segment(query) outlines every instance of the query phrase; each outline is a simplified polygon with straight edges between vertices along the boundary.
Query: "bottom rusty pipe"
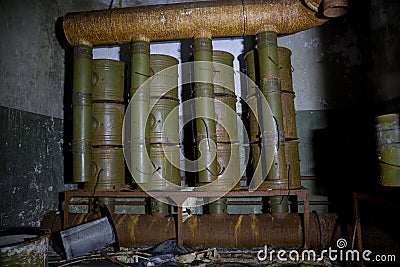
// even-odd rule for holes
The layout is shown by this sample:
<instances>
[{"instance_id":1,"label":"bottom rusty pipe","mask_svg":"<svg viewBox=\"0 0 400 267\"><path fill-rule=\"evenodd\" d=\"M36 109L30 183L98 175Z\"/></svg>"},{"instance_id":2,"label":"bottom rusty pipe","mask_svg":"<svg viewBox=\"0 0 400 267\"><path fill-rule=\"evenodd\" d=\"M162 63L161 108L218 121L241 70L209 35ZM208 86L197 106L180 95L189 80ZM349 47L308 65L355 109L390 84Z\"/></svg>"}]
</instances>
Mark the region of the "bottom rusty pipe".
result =
<instances>
[{"instance_id":1,"label":"bottom rusty pipe","mask_svg":"<svg viewBox=\"0 0 400 267\"><path fill-rule=\"evenodd\" d=\"M235 215L213 215L191 216L183 222L183 240L185 244L193 248L215 247L236 248L252 248L266 245L278 247L300 247L304 245L303 218L300 214L292 213L283 215L259 214ZM146 215L132 215L121 214L113 216L121 247L141 247L152 246L171 238L176 238L176 229L174 217L165 217ZM341 236L337 215L330 213L311 213L308 249L324 249L333 244ZM41 226L57 231L61 229L61 217L53 213L46 216L43 220ZM70 214L70 225L75 225L96 219L93 214Z\"/></svg>"}]
</instances>

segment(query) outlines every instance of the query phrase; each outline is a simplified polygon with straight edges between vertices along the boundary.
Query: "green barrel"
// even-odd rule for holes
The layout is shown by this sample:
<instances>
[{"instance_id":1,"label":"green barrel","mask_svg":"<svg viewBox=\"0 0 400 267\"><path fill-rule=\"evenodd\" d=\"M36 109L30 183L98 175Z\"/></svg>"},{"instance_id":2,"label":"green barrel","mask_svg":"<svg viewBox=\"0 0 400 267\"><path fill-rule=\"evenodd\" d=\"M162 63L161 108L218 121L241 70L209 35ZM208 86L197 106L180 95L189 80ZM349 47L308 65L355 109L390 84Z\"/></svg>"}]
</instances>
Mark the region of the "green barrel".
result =
<instances>
[{"instance_id":1,"label":"green barrel","mask_svg":"<svg viewBox=\"0 0 400 267\"><path fill-rule=\"evenodd\" d=\"M297 135L296 114L294 102L295 94L293 91L282 91L281 97L282 105L282 110L283 120L285 139L287 140L298 139Z\"/></svg>"},{"instance_id":2,"label":"green barrel","mask_svg":"<svg viewBox=\"0 0 400 267\"><path fill-rule=\"evenodd\" d=\"M218 191L222 191L227 190L232 188L234 190L240 189L240 180L235 184L235 179L239 178L240 174L239 153L239 143L234 144L218 143L217 146L217 156L218 174L218 178L215 183L215 185L212 190Z\"/></svg>"},{"instance_id":3,"label":"green barrel","mask_svg":"<svg viewBox=\"0 0 400 267\"><path fill-rule=\"evenodd\" d=\"M281 214L288 213L288 197L286 196L274 196L269 198L269 202L270 212L273 214L277 214L277 213Z\"/></svg>"},{"instance_id":4,"label":"green barrel","mask_svg":"<svg viewBox=\"0 0 400 267\"><path fill-rule=\"evenodd\" d=\"M26 227L19 228L6 228L0 229L0 266L23 266L48 267L48 255L50 235L47 230L38 228Z\"/></svg>"},{"instance_id":5,"label":"green barrel","mask_svg":"<svg viewBox=\"0 0 400 267\"><path fill-rule=\"evenodd\" d=\"M298 146L300 141L296 140L291 140L293 141L285 141L285 157L287 162L289 185L289 189L293 189L300 188L301 186L300 165L299 150Z\"/></svg>"},{"instance_id":6,"label":"green barrel","mask_svg":"<svg viewBox=\"0 0 400 267\"><path fill-rule=\"evenodd\" d=\"M122 127L124 118L125 106L124 104L109 103L106 102L102 103L93 103L93 107L92 134L92 146L122 146Z\"/></svg>"},{"instance_id":7,"label":"green barrel","mask_svg":"<svg viewBox=\"0 0 400 267\"><path fill-rule=\"evenodd\" d=\"M279 70L281 81L281 89L284 91L289 91L293 92L292 70L291 57L292 53L290 49L283 47L278 47L279 68Z\"/></svg>"},{"instance_id":8,"label":"green barrel","mask_svg":"<svg viewBox=\"0 0 400 267\"><path fill-rule=\"evenodd\" d=\"M251 167L251 176L252 178L254 174L258 164L260 164L260 169L261 167L260 157L261 155L261 145L259 141L258 143L254 143L250 144L251 160L250 159Z\"/></svg>"},{"instance_id":9,"label":"green barrel","mask_svg":"<svg viewBox=\"0 0 400 267\"><path fill-rule=\"evenodd\" d=\"M376 128L377 150L379 162L380 170L380 182L382 186L400 186L400 118L400 113L389 114L381 115L376 117Z\"/></svg>"},{"instance_id":10,"label":"green barrel","mask_svg":"<svg viewBox=\"0 0 400 267\"><path fill-rule=\"evenodd\" d=\"M224 67L218 64L214 64L214 91L215 95L235 95L235 87L234 74L233 63L234 57L230 52L215 50L217 51L213 51L213 62L223 64L230 67Z\"/></svg>"},{"instance_id":11,"label":"green barrel","mask_svg":"<svg viewBox=\"0 0 400 267\"><path fill-rule=\"evenodd\" d=\"M159 54L150 54L150 66L153 77L152 81L150 85L150 94L152 98L158 98L163 97L170 98L178 100L178 65L179 61L175 58L171 56ZM164 70L166 71L159 73ZM170 68L167 70L164 69Z\"/></svg>"},{"instance_id":12,"label":"green barrel","mask_svg":"<svg viewBox=\"0 0 400 267\"><path fill-rule=\"evenodd\" d=\"M170 112L179 105L179 101L171 99L163 99L153 100L152 98L151 102L156 100L152 109L150 113L150 139L151 143L160 143L179 144L179 115L178 111ZM165 122L168 116L173 116L167 120L170 122L166 124Z\"/></svg>"},{"instance_id":13,"label":"green barrel","mask_svg":"<svg viewBox=\"0 0 400 267\"><path fill-rule=\"evenodd\" d=\"M198 172L198 183L200 184L209 183L217 179L217 162L215 157L212 157L212 150L216 151L215 144L217 140L216 134L215 111L215 107L213 104L203 100L204 97L209 98L214 98L214 92L213 81L214 71L212 67L213 51L211 38L201 37L194 39L194 44L193 48L194 52L194 59L195 63L194 74L195 80L200 82L196 82L194 88L194 96L196 100L195 106L196 114L202 114L207 118L196 118L196 124L197 130L196 141L199 146L199 154L203 154L204 163L207 168ZM214 145L204 145L201 147L201 141L206 138L210 138L214 143ZM207 63L201 63L205 61Z\"/></svg>"},{"instance_id":14,"label":"green barrel","mask_svg":"<svg viewBox=\"0 0 400 267\"><path fill-rule=\"evenodd\" d=\"M276 132L271 133L263 132L263 147L267 148L271 139L276 141L278 145L276 147L274 153L274 158L272 166L267 176L267 181L272 181L271 185L273 189L281 188L283 184L287 184L287 175L284 145L284 130L281 99L281 85L279 75L279 63L277 47L277 32L262 32L257 35L257 44L259 60L260 78L260 88L266 99L270 107L276 123L277 128Z\"/></svg>"},{"instance_id":15,"label":"green barrel","mask_svg":"<svg viewBox=\"0 0 400 267\"><path fill-rule=\"evenodd\" d=\"M246 102L251 105L254 110L249 109L248 119L249 121L249 139L250 143L256 143L260 141L260 133L261 135L259 124L255 115L256 112L258 112L258 100L257 93L256 80L257 74L256 76L255 57L255 53L253 49L244 55L245 65L245 70L247 75L250 80L247 81L247 98Z\"/></svg>"},{"instance_id":16,"label":"green barrel","mask_svg":"<svg viewBox=\"0 0 400 267\"><path fill-rule=\"evenodd\" d=\"M124 102L124 88L125 70L125 66L124 62L115 60L107 59L95 59L92 64L93 72L93 91L92 95L93 101L107 101Z\"/></svg>"},{"instance_id":17,"label":"green barrel","mask_svg":"<svg viewBox=\"0 0 400 267\"><path fill-rule=\"evenodd\" d=\"M247 98L256 95L257 91L257 87L254 86L257 80L257 74L255 60L255 52L256 51L252 50L244 54L245 66L245 68L246 74L250 80L254 82L254 85L250 84L247 85L247 93L246 91Z\"/></svg>"},{"instance_id":18,"label":"green barrel","mask_svg":"<svg viewBox=\"0 0 400 267\"><path fill-rule=\"evenodd\" d=\"M151 163L149 155L150 151L150 142L142 140L135 140L130 143L131 159L130 171L134 179L132 183L145 184L150 182L154 168Z\"/></svg>"},{"instance_id":19,"label":"green barrel","mask_svg":"<svg viewBox=\"0 0 400 267\"><path fill-rule=\"evenodd\" d=\"M149 141L149 131L150 123L148 122L149 112L150 88L149 84L144 82L151 76L150 65L150 42L142 40L133 40L131 44L131 84L130 95L131 129L130 138L131 142L130 147L131 155L131 172L135 179L133 182L140 181L137 183L145 183L149 181L151 176L152 167L148 159ZM142 90L138 90L140 87Z\"/></svg>"},{"instance_id":20,"label":"green barrel","mask_svg":"<svg viewBox=\"0 0 400 267\"><path fill-rule=\"evenodd\" d=\"M123 148L111 147L99 147L92 149L92 177L91 181L85 183L85 190L90 191L101 191L118 190L125 187L125 163L123 151Z\"/></svg>"},{"instance_id":21,"label":"green barrel","mask_svg":"<svg viewBox=\"0 0 400 267\"><path fill-rule=\"evenodd\" d=\"M261 135L259 121L258 121L256 116L253 112L253 110L249 109L248 119L249 121L249 142L252 143L256 143L260 141L260 137ZM247 103L253 107L255 108L254 112L258 112L258 100L257 96L252 96L247 99Z\"/></svg>"},{"instance_id":22,"label":"green barrel","mask_svg":"<svg viewBox=\"0 0 400 267\"><path fill-rule=\"evenodd\" d=\"M156 215L165 215L169 213L169 205L163 202L153 198L152 197L150 202L151 210L151 214Z\"/></svg>"},{"instance_id":23,"label":"green barrel","mask_svg":"<svg viewBox=\"0 0 400 267\"><path fill-rule=\"evenodd\" d=\"M214 201L213 202L209 204L209 214L227 214L227 198L219 198L218 200Z\"/></svg>"},{"instance_id":24,"label":"green barrel","mask_svg":"<svg viewBox=\"0 0 400 267\"><path fill-rule=\"evenodd\" d=\"M92 129L91 131L92 122L92 47L85 45L78 45L74 47L73 94L72 100L73 110L73 135L72 146L73 168L73 182L86 182L91 180L91 159L92 137Z\"/></svg>"},{"instance_id":25,"label":"green barrel","mask_svg":"<svg viewBox=\"0 0 400 267\"><path fill-rule=\"evenodd\" d=\"M180 163L180 145L171 145L151 144L150 149L150 159L152 163L153 167L153 174L151 182L157 187L163 188L168 184L164 181L166 180L171 183L176 185L180 185L180 171L179 166L174 166L171 162Z\"/></svg>"},{"instance_id":26,"label":"green barrel","mask_svg":"<svg viewBox=\"0 0 400 267\"><path fill-rule=\"evenodd\" d=\"M226 143L231 142L233 143L238 142L237 118L236 113L236 100L237 102L236 96L230 95L232 96L223 96L215 96L215 114L217 122L216 126L217 142L222 142ZM231 135L227 134L230 133Z\"/></svg>"}]
</instances>

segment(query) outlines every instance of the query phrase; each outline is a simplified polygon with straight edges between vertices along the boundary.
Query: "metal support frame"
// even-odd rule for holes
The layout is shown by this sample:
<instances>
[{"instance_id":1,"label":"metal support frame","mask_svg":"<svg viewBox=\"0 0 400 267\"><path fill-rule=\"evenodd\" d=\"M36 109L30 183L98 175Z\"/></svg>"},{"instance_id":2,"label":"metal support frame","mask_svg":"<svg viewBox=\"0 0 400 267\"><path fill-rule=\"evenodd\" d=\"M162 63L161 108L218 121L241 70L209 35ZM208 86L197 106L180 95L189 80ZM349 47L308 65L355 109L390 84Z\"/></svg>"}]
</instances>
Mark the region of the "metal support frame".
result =
<instances>
[{"instance_id":1,"label":"metal support frame","mask_svg":"<svg viewBox=\"0 0 400 267\"><path fill-rule=\"evenodd\" d=\"M151 195L143 191L98 191L94 192L79 190L64 191L64 205L63 228L69 227L68 223L69 215L69 206L73 197L87 197L91 198L96 197L134 198L155 197L164 197L177 200L182 203L184 199L188 196L189 192L185 191L169 191L151 192ZM271 190L267 191L256 191L250 192L246 190L230 191L223 197L259 197L282 196L298 196L302 198L304 202L304 230L303 232L304 248L308 248L310 219L309 200L309 190L303 187L301 188L288 190L284 189ZM182 207L178 206L177 213L178 211L177 222L177 239L179 247L184 248L182 231L183 227L182 212ZM219 192L212 192L192 191L190 193L190 197L219 197Z\"/></svg>"}]
</instances>

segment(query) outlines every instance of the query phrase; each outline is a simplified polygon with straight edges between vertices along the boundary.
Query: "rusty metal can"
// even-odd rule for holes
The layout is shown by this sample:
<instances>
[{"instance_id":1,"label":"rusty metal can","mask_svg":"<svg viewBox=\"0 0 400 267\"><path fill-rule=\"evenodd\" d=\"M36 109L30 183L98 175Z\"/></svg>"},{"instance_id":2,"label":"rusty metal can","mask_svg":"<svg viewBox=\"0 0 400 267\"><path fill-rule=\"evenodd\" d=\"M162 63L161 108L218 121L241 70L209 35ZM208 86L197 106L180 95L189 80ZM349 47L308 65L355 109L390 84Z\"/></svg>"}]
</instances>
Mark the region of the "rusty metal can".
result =
<instances>
[{"instance_id":1,"label":"rusty metal can","mask_svg":"<svg viewBox=\"0 0 400 267\"><path fill-rule=\"evenodd\" d=\"M98 147L92 149L92 178L90 182L86 182L84 188L89 191L102 190L117 190L123 188L125 185L125 161L123 152L123 148L111 147Z\"/></svg>"},{"instance_id":2,"label":"rusty metal can","mask_svg":"<svg viewBox=\"0 0 400 267\"><path fill-rule=\"evenodd\" d=\"M282 91L282 97L281 95L282 103L282 111L284 128L285 136L286 140L295 139L297 139L297 131L296 118L296 114L294 102L295 95L294 92L286 91Z\"/></svg>"},{"instance_id":3,"label":"rusty metal can","mask_svg":"<svg viewBox=\"0 0 400 267\"><path fill-rule=\"evenodd\" d=\"M157 188L158 184L160 187L160 189L167 189L168 185L167 181L171 183L176 185L180 185L180 171L179 167L180 159L180 145L169 145L151 144L150 149L150 159L154 168L151 183Z\"/></svg>"},{"instance_id":4,"label":"rusty metal can","mask_svg":"<svg viewBox=\"0 0 400 267\"><path fill-rule=\"evenodd\" d=\"M299 142L298 140L295 140L291 141L286 141L285 144L285 155L288 168L289 189L293 189L300 188L301 186L300 166L299 151L298 146Z\"/></svg>"},{"instance_id":5,"label":"rusty metal can","mask_svg":"<svg viewBox=\"0 0 400 267\"><path fill-rule=\"evenodd\" d=\"M158 99L155 103L150 113L150 142L155 144L156 143L160 143L179 144L179 114L178 110L173 111L174 108L178 108L179 104L179 100L165 99ZM169 123L165 123L168 116L173 116L169 119Z\"/></svg>"},{"instance_id":6,"label":"rusty metal can","mask_svg":"<svg viewBox=\"0 0 400 267\"><path fill-rule=\"evenodd\" d=\"M376 132L377 150L380 168L380 181L381 185L386 186L400 186L400 114L396 113L381 115L376 117Z\"/></svg>"},{"instance_id":7,"label":"rusty metal can","mask_svg":"<svg viewBox=\"0 0 400 267\"><path fill-rule=\"evenodd\" d=\"M107 59L95 59L92 66L93 74L93 90L92 97L94 101L103 100L111 101L124 102L124 86L125 70L125 66L124 62L115 60Z\"/></svg>"},{"instance_id":8,"label":"rusty metal can","mask_svg":"<svg viewBox=\"0 0 400 267\"><path fill-rule=\"evenodd\" d=\"M237 122L236 109L236 100L237 102L236 96L216 96L215 107L215 113L217 122L216 126L217 142L222 142L226 143L230 142L233 143L238 142Z\"/></svg>"},{"instance_id":9,"label":"rusty metal can","mask_svg":"<svg viewBox=\"0 0 400 267\"><path fill-rule=\"evenodd\" d=\"M48 259L49 237L50 239L49 231L38 228L29 227L25 228L8 228L0 229L0 266L31 266L48 267Z\"/></svg>"},{"instance_id":10,"label":"rusty metal can","mask_svg":"<svg viewBox=\"0 0 400 267\"><path fill-rule=\"evenodd\" d=\"M218 64L214 64L214 80L213 78L214 86L214 93L217 95L235 95L235 89L234 74L233 63L234 57L231 53L224 51L215 50L213 53L213 62L222 64L227 66L222 66Z\"/></svg>"},{"instance_id":11,"label":"rusty metal can","mask_svg":"<svg viewBox=\"0 0 400 267\"><path fill-rule=\"evenodd\" d=\"M93 117L92 124L92 146L122 146L122 128L124 117L125 107L123 104L109 103L93 103L93 109L92 113Z\"/></svg>"},{"instance_id":12,"label":"rusty metal can","mask_svg":"<svg viewBox=\"0 0 400 267\"><path fill-rule=\"evenodd\" d=\"M174 99L178 100L178 65L179 61L175 58L171 56L167 55L157 54L150 54L150 66L152 73L153 77L150 84L150 96L154 98L155 97L165 97Z\"/></svg>"}]
</instances>

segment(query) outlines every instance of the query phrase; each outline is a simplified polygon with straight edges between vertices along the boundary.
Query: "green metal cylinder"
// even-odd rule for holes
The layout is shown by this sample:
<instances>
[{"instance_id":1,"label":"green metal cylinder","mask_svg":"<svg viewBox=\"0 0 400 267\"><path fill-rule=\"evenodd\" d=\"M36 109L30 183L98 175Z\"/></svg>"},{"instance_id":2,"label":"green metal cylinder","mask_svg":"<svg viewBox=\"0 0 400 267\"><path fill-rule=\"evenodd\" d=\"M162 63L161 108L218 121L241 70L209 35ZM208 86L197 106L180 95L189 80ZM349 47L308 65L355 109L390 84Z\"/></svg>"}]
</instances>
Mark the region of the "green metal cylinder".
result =
<instances>
[{"instance_id":1,"label":"green metal cylinder","mask_svg":"<svg viewBox=\"0 0 400 267\"><path fill-rule=\"evenodd\" d=\"M286 140L290 140L297 139L297 135L296 114L295 107L294 103L295 93L291 91L282 91L281 97L282 105L282 111L284 130L285 138Z\"/></svg>"},{"instance_id":2,"label":"green metal cylinder","mask_svg":"<svg viewBox=\"0 0 400 267\"><path fill-rule=\"evenodd\" d=\"M293 92L292 70L291 57L292 53L290 49L283 47L278 47L279 68L279 72L281 81L281 89L284 91L288 91Z\"/></svg>"},{"instance_id":3,"label":"green metal cylinder","mask_svg":"<svg viewBox=\"0 0 400 267\"><path fill-rule=\"evenodd\" d=\"M84 188L88 191L93 191L97 190L102 191L118 190L125 187L125 161L123 152L123 148L111 147L98 147L92 149L92 178L90 182L86 182Z\"/></svg>"},{"instance_id":4,"label":"green metal cylinder","mask_svg":"<svg viewBox=\"0 0 400 267\"><path fill-rule=\"evenodd\" d=\"M23 266L48 267L48 258L49 242L50 236L49 232L43 229L26 227L20 228L17 227L13 228L6 228L0 229L0 266Z\"/></svg>"},{"instance_id":5,"label":"green metal cylinder","mask_svg":"<svg viewBox=\"0 0 400 267\"><path fill-rule=\"evenodd\" d=\"M151 203L150 201L151 209L151 214L156 215L165 215L169 213L169 205L163 202L153 198L151 198Z\"/></svg>"},{"instance_id":6,"label":"green metal cylinder","mask_svg":"<svg viewBox=\"0 0 400 267\"><path fill-rule=\"evenodd\" d=\"M234 57L231 53L224 51L215 50L213 53L213 62L223 64L231 68L223 67L217 64L214 65L214 91L215 95L235 95L235 87L234 74L233 63Z\"/></svg>"},{"instance_id":7,"label":"green metal cylinder","mask_svg":"<svg viewBox=\"0 0 400 267\"><path fill-rule=\"evenodd\" d=\"M209 214L227 214L227 198L219 198L218 200L214 201L213 202L209 204Z\"/></svg>"},{"instance_id":8,"label":"green metal cylinder","mask_svg":"<svg viewBox=\"0 0 400 267\"><path fill-rule=\"evenodd\" d=\"M278 184L270 183L274 189L281 187L282 183L287 185L287 172L284 147L284 132L281 97L281 85L279 75L279 64L277 46L277 32L262 32L257 35L257 44L259 60L260 78L260 88L266 99L271 109L277 128L276 132L271 133L263 132L263 147L267 148L269 139L273 139L277 144L275 148L273 164L267 176L267 181L276 181Z\"/></svg>"},{"instance_id":9,"label":"green metal cylinder","mask_svg":"<svg viewBox=\"0 0 400 267\"><path fill-rule=\"evenodd\" d=\"M248 119L249 125L249 139L250 143L255 143L260 141L260 133L261 135L259 124L256 117L255 113L258 112L258 96L257 98L258 89L256 85L256 78L257 80L255 61L255 51L251 50L244 55L246 73L248 77L253 83L247 80L247 101L248 105L251 105L254 110L249 109Z\"/></svg>"},{"instance_id":10,"label":"green metal cylinder","mask_svg":"<svg viewBox=\"0 0 400 267\"><path fill-rule=\"evenodd\" d=\"M229 144L225 143L217 143L217 151L218 179L214 182L215 184L213 190L218 191L222 191L231 189L235 190L240 189L240 181L235 183L234 179L239 178L240 174L239 151L239 143L233 143Z\"/></svg>"},{"instance_id":11,"label":"green metal cylinder","mask_svg":"<svg viewBox=\"0 0 400 267\"><path fill-rule=\"evenodd\" d=\"M254 174L258 164L260 164L260 169L261 167L260 157L261 155L261 146L260 142L256 143L252 143L250 146L251 158L250 164L251 162L251 171L250 175L252 178Z\"/></svg>"},{"instance_id":12,"label":"green metal cylinder","mask_svg":"<svg viewBox=\"0 0 400 267\"><path fill-rule=\"evenodd\" d=\"M400 186L400 113L393 113L389 114L381 115L376 117L376 124L375 126L376 130L377 150L379 162L380 170L380 182L382 186Z\"/></svg>"},{"instance_id":13,"label":"green metal cylinder","mask_svg":"<svg viewBox=\"0 0 400 267\"><path fill-rule=\"evenodd\" d=\"M275 196L269 198L269 202L270 212L273 214L283 214L288 213L288 197L286 196Z\"/></svg>"},{"instance_id":14,"label":"green metal cylinder","mask_svg":"<svg viewBox=\"0 0 400 267\"><path fill-rule=\"evenodd\" d=\"M125 105L121 104L109 103L103 102L105 103L93 103L93 109L92 132L92 146L122 146L122 128L124 117Z\"/></svg>"},{"instance_id":15,"label":"green metal cylinder","mask_svg":"<svg viewBox=\"0 0 400 267\"><path fill-rule=\"evenodd\" d=\"M73 182L86 182L91 180L91 161L92 131L91 129L92 121L92 47L85 45L78 45L74 47L73 93L72 103L73 105L73 138L72 142L73 176Z\"/></svg>"},{"instance_id":16,"label":"green metal cylinder","mask_svg":"<svg viewBox=\"0 0 400 267\"><path fill-rule=\"evenodd\" d=\"M125 66L124 62L115 60L105 59L94 59L93 62L93 86L92 101L107 101L124 102L124 88L125 70Z\"/></svg>"},{"instance_id":17,"label":"green metal cylinder","mask_svg":"<svg viewBox=\"0 0 400 267\"><path fill-rule=\"evenodd\" d=\"M257 75L255 59L255 52L257 51L251 50L244 55L246 76L247 75L249 79L255 83L257 82ZM257 87L251 85L251 84L247 84L247 98L256 95L257 91Z\"/></svg>"},{"instance_id":18,"label":"green metal cylinder","mask_svg":"<svg viewBox=\"0 0 400 267\"><path fill-rule=\"evenodd\" d=\"M155 98L164 97L179 100L178 95L178 65L179 61L175 58L171 56L159 54L150 54L150 65L151 71L153 75L160 75L153 78L153 79L150 85L150 97ZM170 68L162 73L158 73L168 68Z\"/></svg>"},{"instance_id":19,"label":"green metal cylinder","mask_svg":"<svg viewBox=\"0 0 400 267\"><path fill-rule=\"evenodd\" d=\"M171 183L176 185L180 185L180 171L179 166L175 166L171 162L179 163L180 157L180 145L169 145L151 144L150 149L150 159L152 163L153 167L151 182L157 189L159 185L161 189L169 186L165 181L166 180Z\"/></svg>"},{"instance_id":20,"label":"green metal cylinder","mask_svg":"<svg viewBox=\"0 0 400 267\"><path fill-rule=\"evenodd\" d=\"M260 141L260 137L261 135L259 121L258 121L256 116L253 112L253 110L249 109L248 119L249 125L249 142L252 143L256 143ZM252 96L247 99L248 106L249 105L250 105L254 108L254 112L258 112L258 97L256 96Z\"/></svg>"},{"instance_id":21,"label":"green metal cylinder","mask_svg":"<svg viewBox=\"0 0 400 267\"><path fill-rule=\"evenodd\" d=\"M153 100L152 98L151 102L156 100L152 109L150 113L150 139L151 143L158 143L179 144L179 115L178 111L170 112L179 105L179 101L170 99L163 99ZM173 116L167 124L165 122L168 116Z\"/></svg>"},{"instance_id":22,"label":"green metal cylinder","mask_svg":"<svg viewBox=\"0 0 400 267\"><path fill-rule=\"evenodd\" d=\"M133 140L130 145L131 157L131 167L130 171L134 179L132 182L134 183L143 184L150 183L152 175L154 171L154 168L152 164L149 156L150 150L150 142L143 140Z\"/></svg>"},{"instance_id":23,"label":"green metal cylinder","mask_svg":"<svg viewBox=\"0 0 400 267\"><path fill-rule=\"evenodd\" d=\"M236 109L236 100L237 102L236 96L228 96L216 96L215 99L215 115L217 122L216 126L217 142L222 142L227 143L229 142L234 143L239 141L238 137Z\"/></svg>"},{"instance_id":24,"label":"green metal cylinder","mask_svg":"<svg viewBox=\"0 0 400 267\"><path fill-rule=\"evenodd\" d=\"M151 177L152 167L148 159L149 143L150 140L149 135L150 124L148 121L150 93L150 88L148 83L145 83L147 79L151 76L150 67L150 42L142 40L133 40L131 44L131 49L132 53L131 58L131 88L130 92L131 122L131 131L130 135L131 145L130 149L131 153L131 172L134 177L134 182L145 183L149 181Z\"/></svg>"},{"instance_id":25,"label":"green metal cylinder","mask_svg":"<svg viewBox=\"0 0 400 267\"><path fill-rule=\"evenodd\" d=\"M288 173L288 177L289 189L293 189L300 188L301 186L300 165L299 150L298 146L300 141L296 140L291 140L293 141L285 141L285 156L287 163Z\"/></svg>"},{"instance_id":26,"label":"green metal cylinder","mask_svg":"<svg viewBox=\"0 0 400 267\"><path fill-rule=\"evenodd\" d=\"M204 138L210 138L215 144L217 140L216 135L215 110L215 106L208 101L204 101L203 98L214 98L213 76L214 72L212 65L213 56L212 39L204 37L194 38L194 59L195 63L194 74L195 80L200 82L196 82L194 88L194 96L196 100L195 106L196 114L203 114L206 118L199 118L196 120L197 134L196 140L198 145ZM198 176L198 184L209 183L217 179L217 163L216 158L211 158L211 150L216 149L214 145L204 145L202 149L199 145L199 154L203 152L206 169L199 171Z\"/></svg>"}]
</instances>

